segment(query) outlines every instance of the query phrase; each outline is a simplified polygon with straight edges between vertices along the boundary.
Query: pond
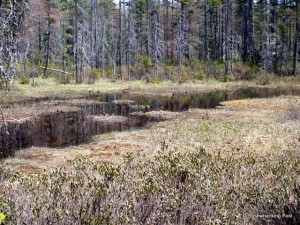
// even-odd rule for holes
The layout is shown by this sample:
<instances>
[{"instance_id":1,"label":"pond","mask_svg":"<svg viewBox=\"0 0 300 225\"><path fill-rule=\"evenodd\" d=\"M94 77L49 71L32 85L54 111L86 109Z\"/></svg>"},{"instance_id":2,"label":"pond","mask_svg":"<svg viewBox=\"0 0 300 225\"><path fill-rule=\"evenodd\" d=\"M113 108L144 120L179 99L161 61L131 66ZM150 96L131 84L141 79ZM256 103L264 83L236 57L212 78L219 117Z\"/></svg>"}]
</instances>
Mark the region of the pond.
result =
<instances>
[{"instance_id":1,"label":"pond","mask_svg":"<svg viewBox=\"0 0 300 225\"><path fill-rule=\"evenodd\" d=\"M142 128L147 122L147 117L141 116L141 113L160 110L176 112L186 111L192 108L214 108L224 101L252 98L265 98L283 95L300 95L300 88L278 88L274 89L268 88L246 88L233 91L217 91L205 93L175 93L171 96L155 95L148 95L124 93L92 93L79 99L46 99L20 103L19 107L38 104L38 107L54 107L59 108L66 105L70 106L72 110L63 111L59 110L49 113L42 113L36 117L26 120L12 121L8 121L6 126L2 125L0 128L0 159L13 155L16 150L33 146L61 147L69 145L74 145L91 140L93 135L102 134L115 131L121 131L131 129Z\"/></svg>"}]
</instances>

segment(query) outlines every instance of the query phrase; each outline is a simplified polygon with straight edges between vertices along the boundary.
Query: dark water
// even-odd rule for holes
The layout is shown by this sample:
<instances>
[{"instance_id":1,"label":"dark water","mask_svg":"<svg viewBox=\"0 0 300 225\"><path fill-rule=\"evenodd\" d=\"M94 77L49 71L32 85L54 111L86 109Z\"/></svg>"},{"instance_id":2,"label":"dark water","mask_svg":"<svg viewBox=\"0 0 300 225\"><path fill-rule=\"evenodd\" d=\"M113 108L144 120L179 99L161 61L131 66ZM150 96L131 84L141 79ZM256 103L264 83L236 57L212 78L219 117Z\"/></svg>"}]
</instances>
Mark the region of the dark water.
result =
<instances>
[{"instance_id":1,"label":"dark water","mask_svg":"<svg viewBox=\"0 0 300 225\"><path fill-rule=\"evenodd\" d=\"M60 147L89 141L93 135L106 133L116 131L122 131L130 128L143 126L147 122L144 117L136 117L135 112L144 112L162 110L178 112L184 111L193 108L214 108L224 101L251 98L265 98L283 95L300 95L300 88L279 88L275 89L265 88L247 88L234 91L217 91L206 93L195 93L191 94L185 93L175 93L171 96L163 96L131 95L127 93L91 93L78 101L73 101L62 99L54 99L32 100L28 102L24 102L20 105L28 105L33 104L39 101L57 102L58 105L64 105L79 106L78 110L66 112L59 111L51 114L42 114L37 118L20 123L9 122L7 127L9 135L8 136L5 127L0 127L0 159L13 155L15 150L33 146L37 146ZM115 114L115 117L108 117Z\"/></svg>"},{"instance_id":2,"label":"dark water","mask_svg":"<svg viewBox=\"0 0 300 225\"><path fill-rule=\"evenodd\" d=\"M284 95L300 95L300 88L278 88L274 89L268 88L251 88L241 89L234 91L217 91L205 93L175 93L171 96L153 96L141 95L119 94L91 94L85 98L102 102L112 102L116 100L131 100L135 102L134 105L139 106L147 106L148 110L147 111L163 110L177 112L185 111L191 108L202 108L206 109L210 108L214 108L224 101L245 99L254 98L266 98L279 96ZM122 107L113 104L106 107L102 105L102 109L99 109L101 113L115 114L127 116L131 111L129 105L123 105Z\"/></svg>"}]
</instances>

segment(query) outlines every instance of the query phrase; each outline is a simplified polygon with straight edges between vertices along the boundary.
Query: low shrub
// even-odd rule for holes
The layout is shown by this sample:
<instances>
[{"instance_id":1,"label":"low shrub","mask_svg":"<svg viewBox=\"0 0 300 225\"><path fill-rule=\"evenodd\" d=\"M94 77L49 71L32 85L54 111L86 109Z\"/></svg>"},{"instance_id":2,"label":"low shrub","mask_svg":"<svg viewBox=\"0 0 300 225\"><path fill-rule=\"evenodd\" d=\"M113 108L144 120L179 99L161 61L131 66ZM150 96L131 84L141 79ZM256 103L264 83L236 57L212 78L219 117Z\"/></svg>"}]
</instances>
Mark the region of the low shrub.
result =
<instances>
[{"instance_id":1,"label":"low shrub","mask_svg":"<svg viewBox=\"0 0 300 225\"><path fill-rule=\"evenodd\" d=\"M4 193L4 198L0 203L0 210L6 217L6 224L300 224L299 203L300 185L297 181L300 155L292 152L264 155L258 155L232 150L231 154L223 155L219 154L213 155L201 148L184 153L171 149L164 143L160 154L152 161L140 162L131 155L125 158L125 164L117 165L107 162L96 163L81 157L69 162L69 169L55 169L36 177L24 178L16 175L11 178Z\"/></svg>"},{"instance_id":2,"label":"low shrub","mask_svg":"<svg viewBox=\"0 0 300 225\"><path fill-rule=\"evenodd\" d=\"M1 182L5 180L10 177L10 176L12 173L9 169L5 167L1 167L0 170L0 182Z\"/></svg>"},{"instance_id":3,"label":"low shrub","mask_svg":"<svg viewBox=\"0 0 300 225\"><path fill-rule=\"evenodd\" d=\"M246 63L247 64L245 64L241 62L235 62L233 68L233 76L238 80L252 80L256 78L259 74L259 67L258 67L255 65L250 65Z\"/></svg>"},{"instance_id":4,"label":"low shrub","mask_svg":"<svg viewBox=\"0 0 300 225\"><path fill-rule=\"evenodd\" d=\"M288 110L284 112L279 114L278 119L280 122L295 121L299 120L300 122L300 103L296 101L290 101L288 108Z\"/></svg>"},{"instance_id":5,"label":"low shrub","mask_svg":"<svg viewBox=\"0 0 300 225\"><path fill-rule=\"evenodd\" d=\"M257 74L256 79L256 83L260 85L266 85L270 84L274 79L275 81L275 75L265 71L262 71L262 70Z\"/></svg>"},{"instance_id":6,"label":"low shrub","mask_svg":"<svg viewBox=\"0 0 300 225\"><path fill-rule=\"evenodd\" d=\"M93 68L85 68L84 71L84 82L88 84L93 84L95 83L98 78L99 80L100 74L101 72L97 70L99 69Z\"/></svg>"},{"instance_id":7,"label":"low shrub","mask_svg":"<svg viewBox=\"0 0 300 225\"><path fill-rule=\"evenodd\" d=\"M56 76L56 80L58 84L70 84L73 78L73 74L71 73L67 73L65 74L61 73L57 73Z\"/></svg>"},{"instance_id":8,"label":"low shrub","mask_svg":"<svg viewBox=\"0 0 300 225\"><path fill-rule=\"evenodd\" d=\"M22 75L24 76L21 76L19 79L19 83L22 84L29 84L30 82L30 78L26 76Z\"/></svg>"}]
</instances>

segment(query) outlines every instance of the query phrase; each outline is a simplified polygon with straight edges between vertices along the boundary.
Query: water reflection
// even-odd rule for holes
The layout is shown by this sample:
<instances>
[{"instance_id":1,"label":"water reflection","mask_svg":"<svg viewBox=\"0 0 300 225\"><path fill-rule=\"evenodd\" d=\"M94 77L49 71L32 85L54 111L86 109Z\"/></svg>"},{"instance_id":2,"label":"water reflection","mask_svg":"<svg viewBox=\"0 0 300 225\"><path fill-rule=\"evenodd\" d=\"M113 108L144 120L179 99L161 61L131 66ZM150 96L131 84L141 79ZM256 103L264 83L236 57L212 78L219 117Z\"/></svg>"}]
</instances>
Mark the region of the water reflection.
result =
<instances>
[{"instance_id":1,"label":"water reflection","mask_svg":"<svg viewBox=\"0 0 300 225\"><path fill-rule=\"evenodd\" d=\"M217 91L205 93L175 93L170 96L165 96L159 95L155 96L139 95L132 95L128 93L92 93L80 99L64 99L56 100L58 105L65 105L78 106L78 111L58 112L41 115L37 118L20 123L12 122L8 122L8 129L9 135L6 134L6 130L4 126L0 127L0 158L8 157L13 154L15 150L32 146L38 146L59 147L73 144L77 144L88 141L93 135L106 133L114 131L122 131L128 129L137 124L146 124L136 122L132 124L132 118L134 112L144 112L162 110L177 112L188 110L192 108L214 108L224 101L251 98L265 98L283 95L300 95L300 88L278 88L274 89L268 88L247 88L234 91ZM43 99L43 101L50 101L50 99ZM31 103L27 102L22 104L27 105ZM128 115L132 116L128 121Z\"/></svg>"}]
</instances>

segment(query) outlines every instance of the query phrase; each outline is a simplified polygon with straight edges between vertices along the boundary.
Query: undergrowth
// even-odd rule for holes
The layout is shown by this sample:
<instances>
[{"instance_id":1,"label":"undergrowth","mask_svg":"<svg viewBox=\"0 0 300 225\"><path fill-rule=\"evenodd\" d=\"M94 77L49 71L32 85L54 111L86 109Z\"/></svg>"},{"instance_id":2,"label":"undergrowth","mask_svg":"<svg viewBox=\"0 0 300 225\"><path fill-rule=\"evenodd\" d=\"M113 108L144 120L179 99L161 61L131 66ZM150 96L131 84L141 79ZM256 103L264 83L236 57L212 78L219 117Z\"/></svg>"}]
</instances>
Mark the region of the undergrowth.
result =
<instances>
[{"instance_id":1,"label":"undergrowth","mask_svg":"<svg viewBox=\"0 0 300 225\"><path fill-rule=\"evenodd\" d=\"M80 157L68 162L70 166L49 171L34 177L23 177L17 174L11 177L4 191L3 198L0 202L0 213L5 214L5 224L268 224L299 224L300 220L299 207L300 187L297 178L300 172L299 163L300 156L295 153L291 152L262 155L243 153L237 150L229 155L223 156L219 154L213 155L201 148L189 152L183 153L177 150L170 150L167 144L163 142L161 151L153 161L139 162L131 155L126 156L124 164L117 165L109 162L93 162L89 159Z\"/></svg>"},{"instance_id":2,"label":"undergrowth","mask_svg":"<svg viewBox=\"0 0 300 225\"><path fill-rule=\"evenodd\" d=\"M282 122L293 121L300 121L300 102L296 100L292 101L293 100L289 101L288 110L284 111L284 112L279 114L278 117L278 121Z\"/></svg>"}]
</instances>

